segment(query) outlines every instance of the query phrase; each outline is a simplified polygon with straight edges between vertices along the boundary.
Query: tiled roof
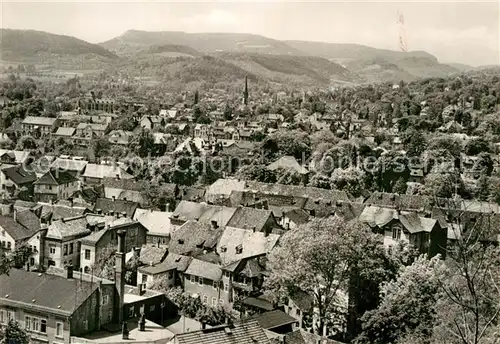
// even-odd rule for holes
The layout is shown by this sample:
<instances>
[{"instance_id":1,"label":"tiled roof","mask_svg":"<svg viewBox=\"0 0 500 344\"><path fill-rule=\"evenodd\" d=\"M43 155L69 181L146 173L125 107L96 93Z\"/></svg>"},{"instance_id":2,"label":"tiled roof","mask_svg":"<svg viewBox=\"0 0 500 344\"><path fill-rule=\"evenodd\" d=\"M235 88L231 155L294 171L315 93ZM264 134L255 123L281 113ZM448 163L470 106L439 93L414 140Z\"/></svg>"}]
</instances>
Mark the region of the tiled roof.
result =
<instances>
[{"instance_id":1,"label":"tiled roof","mask_svg":"<svg viewBox=\"0 0 500 344\"><path fill-rule=\"evenodd\" d=\"M314 297L311 295L299 289L293 292L293 294L289 296L290 300L303 312L309 312L312 310L314 302Z\"/></svg>"},{"instance_id":2,"label":"tiled roof","mask_svg":"<svg viewBox=\"0 0 500 344\"><path fill-rule=\"evenodd\" d=\"M231 218L227 224L227 226L245 229L250 230L262 231L266 223L270 216L273 216L271 210L258 209L246 207L238 207L234 214ZM274 227L278 227L277 225Z\"/></svg>"},{"instance_id":3,"label":"tiled roof","mask_svg":"<svg viewBox=\"0 0 500 344\"><path fill-rule=\"evenodd\" d=\"M434 219L426 218L420 216L414 212L404 212L398 213L398 211L394 209L377 207L373 206L369 206L364 209L359 218L359 222L368 224L371 227L383 227L393 220L399 220L405 229L407 229L410 233L427 232L431 232L438 220Z\"/></svg>"},{"instance_id":4,"label":"tiled roof","mask_svg":"<svg viewBox=\"0 0 500 344\"><path fill-rule=\"evenodd\" d=\"M65 159L58 158L52 163L51 167L55 169L67 170L72 171L81 172L84 170L88 163L88 161L81 160Z\"/></svg>"},{"instance_id":5,"label":"tiled roof","mask_svg":"<svg viewBox=\"0 0 500 344\"><path fill-rule=\"evenodd\" d=\"M46 173L35 182L35 184L50 185L60 185L78 181L78 179L71 173L67 171L59 170L52 170Z\"/></svg>"},{"instance_id":6,"label":"tiled roof","mask_svg":"<svg viewBox=\"0 0 500 344\"><path fill-rule=\"evenodd\" d=\"M20 302L26 304L29 308L47 313L47 311L55 313L72 314L98 288L98 283L90 283L76 279L67 279L63 277L26 271L18 269L11 269L8 275L0 275L1 294L0 299L2 304L7 304L10 302Z\"/></svg>"},{"instance_id":7,"label":"tiled roof","mask_svg":"<svg viewBox=\"0 0 500 344\"><path fill-rule=\"evenodd\" d=\"M214 230L210 224L202 223L195 221L188 221L171 234L171 239L169 245L169 252L172 252L180 254L186 254L192 252L201 251L205 248L212 249L215 245L217 240L220 236L222 232L221 228Z\"/></svg>"},{"instance_id":8,"label":"tiled roof","mask_svg":"<svg viewBox=\"0 0 500 344\"><path fill-rule=\"evenodd\" d=\"M155 265L160 263L164 260L167 255L168 251L165 247L159 247L152 245L142 245L140 252L139 260L142 264L147 265Z\"/></svg>"},{"instance_id":9,"label":"tiled roof","mask_svg":"<svg viewBox=\"0 0 500 344\"><path fill-rule=\"evenodd\" d=\"M63 219L54 221L50 224L48 228L47 238L58 239L62 239L70 237L78 236L82 236L92 233L87 227L87 221L85 216L80 216L75 218Z\"/></svg>"},{"instance_id":10,"label":"tiled roof","mask_svg":"<svg viewBox=\"0 0 500 344\"><path fill-rule=\"evenodd\" d=\"M59 127L55 133L52 135L59 136L64 136L69 137L73 136L76 131L76 129L72 127Z\"/></svg>"},{"instance_id":11,"label":"tiled roof","mask_svg":"<svg viewBox=\"0 0 500 344\"><path fill-rule=\"evenodd\" d=\"M80 130L89 128L94 131L105 131L107 127L107 124L88 123L79 123L78 127L76 128Z\"/></svg>"},{"instance_id":12,"label":"tiled roof","mask_svg":"<svg viewBox=\"0 0 500 344\"><path fill-rule=\"evenodd\" d=\"M15 163L19 164L24 162L30 157L30 153L29 151L9 150L0 149L0 157L7 153L7 154L12 153L15 161Z\"/></svg>"},{"instance_id":13,"label":"tiled roof","mask_svg":"<svg viewBox=\"0 0 500 344\"><path fill-rule=\"evenodd\" d=\"M108 229L104 229L93 232L87 236L86 236L81 239L82 244L92 245L92 246L99 242L104 236L108 231Z\"/></svg>"},{"instance_id":14,"label":"tiled roof","mask_svg":"<svg viewBox=\"0 0 500 344\"><path fill-rule=\"evenodd\" d=\"M201 260L197 259L192 259L192 260L185 272L185 274L189 275L193 275L209 279L213 281L217 281L221 279L222 275L222 271L219 265Z\"/></svg>"},{"instance_id":15,"label":"tiled roof","mask_svg":"<svg viewBox=\"0 0 500 344\"><path fill-rule=\"evenodd\" d=\"M256 320L236 323L232 326L225 325L202 330L182 333L175 336L176 343L181 344L270 344L270 342L262 328Z\"/></svg>"},{"instance_id":16,"label":"tiled roof","mask_svg":"<svg viewBox=\"0 0 500 344\"><path fill-rule=\"evenodd\" d=\"M40 116L37 117L33 116L28 116L23 120L22 124L36 125L51 126L57 121L57 118L44 117Z\"/></svg>"},{"instance_id":17,"label":"tiled roof","mask_svg":"<svg viewBox=\"0 0 500 344\"><path fill-rule=\"evenodd\" d=\"M214 208L218 206L208 205L204 203L200 203L185 201L181 201L173 212L172 217L177 219L184 220L198 220L207 209Z\"/></svg>"},{"instance_id":18,"label":"tiled roof","mask_svg":"<svg viewBox=\"0 0 500 344\"><path fill-rule=\"evenodd\" d=\"M139 270L140 272L152 275L163 273L172 270L176 270L181 272L185 272L189 265L192 259L191 257L177 254L172 252L167 255L164 261L156 265L152 266L148 266L140 267Z\"/></svg>"},{"instance_id":19,"label":"tiled roof","mask_svg":"<svg viewBox=\"0 0 500 344\"><path fill-rule=\"evenodd\" d=\"M6 216L0 216L0 226L16 241L28 238L34 235L37 230L32 228L27 228L20 224L15 221L12 217Z\"/></svg>"},{"instance_id":20,"label":"tiled roof","mask_svg":"<svg viewBox=\"0 0 500 344\"><path fill-rule=\"evenodd\" d=\"M35 173L26 171L21 164L20 166L16 166L4 169L2 171L6 177L14 182L15 184L20 185L33 183L37 178Z\"/></svg>"},{"instance_id":21,"label":"tiled roof","mask_svg":"<svg viewBox=\"0 0 500 344\"><path fill-rule=\"evenodd\" d=\"M36 232L41 228L39 219L32 211L28 210L23 210L25 211L17 211L16 217L16 221L34 234Z\"/></svg>"},{"instance_id":22,"label":"tiled roof","mask_svg":"<svg viewBox=\"0 0 500 344\"><path fill-rule=\"evenodd\" d=\"M233 179L219 179L216 181L207 188L206 194L207 200L216 196L222 195L228 197L233 190L237 190L242 191L245 187L245 181L241 180Z\"/></svg>"},{"instance_id":23,"label":"tiled roof","mask_svg":"<svg viewBox=\"0 0 500 344\"><path fill-rule=\"evenodd\" d=\"M253 191L257 191L262 193L296 197L301 198L322 199L335 201L339 200L348 201L353 197L344 191L325 189L313 187L299 186L279 184L271 184L252 181L247 181L247 186L244 190Z\"/></svg>"},{"instance_id":24,"label":"tiled roof","mask_svg":"<svg viewBox=\"0 0 500 344\"><path fill-rule=\"evenodd\" d=\"M102 183L103 184L105 188L111 188L116 189L129 190L140 191L144 189L144 185L145 183L141 181L137 181L134 179L118 179L115 177L104 177Z\"/></svg>"},{"instance_id":25,"label":"tiled roof","mask_svg":"<svg viewBox=\"0 0 500 344\"><path fill-rule=\"evenodd\" d=\"M58 220L63 218L67 218L79 216L85 214L88 210L84 207L70 207L63 205L56 205L40 203L42 204L41 218L46 218L50 217L51 220Z\"/></svg>"},{"instance_id":26,"label":"tiled roof","mask_svg":"<svg viewBox=\"0 0 500 344\"><path fill-rule=\"evenodd\" d=\"M270 340L272 344L280 344L284 343L289 344L319 344L317 343L326 344L343 344L343 343L330 339L322 337L314 333L310 333L302 329L296 329L294 332L288 333L283 336L285 338L281 338L277 337Z\"/></svg>"},{"instance_id":27,"label":"tiled roof","mask_svg":"<svg viewBox=\"0 0 500 344\"><path fill-rule=\"evenodd\" d=\"M91 164L88 164L85 169L83 176L85 178L91 178L102 179L106 177L116 178L117 174L121 179L133 179L133 176L129 174L122 168L116 165Z\"/></svg>"},{"instance_id":28,"label":"tiled roof","mask_svg":"<svg viewBox=\"0 0 500 344\"><path fill-rule=\"evenodd\" d=\"M275 247L279 239L279 235L275 234L270 234L266 236L266 234L262 232L252 232L254 231L238 228L231 227L227 226L224 230L217 246L217 250L224 265L246 258L267 254ZM241 253L236 253L236 247L241 248Z\"/></svg>"},{"instance_id":29,"label":"tiled roof","mask_svg":"<svg viewBox=\"0 0 500 344\"><path fill-rule=\"evenodd\" d=\"M284 312L280 310L273 310L258 315L253 318L258 322L263 329L271 329L285 325L295 324L297 320Z\"/></svg>"},{"instance_id":30,"label":"tiled roof","mask_svg":"<svg viewBox=\"0 0 500 344\"><path fill-rule=\"evenodd\" d=\"M134 215L134 219L140 222L149 232L149 234L154 234L169 235L171 232L171 224L170 220L171 212L167 212L155 211L148 209L143 209L137 208Z\"/></svg>"},{"instance_id":31,"label":"tiled roof","mask_svg":"<svg viewBox=\"0 0 500 344\"><path fill-rule=\"evenodd\" d=\"M127 217L132 218L138 205L136 202L127 201L118 199L114 200L102 198L97 198L95 205L94 210L100 209L103 214L107 214L112 211L120 214L124 212L127 214Z\"/></svg>"}]
</instances>

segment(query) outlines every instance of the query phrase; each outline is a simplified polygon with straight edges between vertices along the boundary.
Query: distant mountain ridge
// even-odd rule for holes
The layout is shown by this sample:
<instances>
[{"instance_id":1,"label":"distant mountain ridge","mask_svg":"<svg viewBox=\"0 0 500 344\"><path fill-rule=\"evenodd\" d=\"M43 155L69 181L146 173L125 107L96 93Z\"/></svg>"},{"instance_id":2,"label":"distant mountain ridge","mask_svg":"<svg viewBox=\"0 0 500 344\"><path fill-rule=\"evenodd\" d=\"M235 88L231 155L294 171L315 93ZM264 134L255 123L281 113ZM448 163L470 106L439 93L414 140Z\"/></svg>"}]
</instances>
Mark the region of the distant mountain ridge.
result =
<instances>
[{"instance_id":1,"label":"distant mountain ridge","mask_svg":"<svg viewBox=\"0 0 500 344\"><path fill-rule=\"evenodd\" d=\"M54 34L41 31L29 30L0 29L0 44L1 60L21 61L39 58L48 58L51 56L59 56L63 55L70 56L76 56L88 54L99 58L110 59L117 59L117 55L111 52L99 45L90 43L71 36Z\"/></svg>"}]
</instances>

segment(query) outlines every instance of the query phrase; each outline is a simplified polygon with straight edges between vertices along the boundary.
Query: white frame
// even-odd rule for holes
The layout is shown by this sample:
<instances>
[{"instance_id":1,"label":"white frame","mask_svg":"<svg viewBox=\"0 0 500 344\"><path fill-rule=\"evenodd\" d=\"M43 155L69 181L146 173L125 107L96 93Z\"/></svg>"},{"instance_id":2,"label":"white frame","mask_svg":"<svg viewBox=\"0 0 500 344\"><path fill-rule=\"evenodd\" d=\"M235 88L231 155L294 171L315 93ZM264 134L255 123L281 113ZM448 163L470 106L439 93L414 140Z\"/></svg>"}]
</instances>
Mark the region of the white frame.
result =
<instances>
[{"instance_id":1,"label":"white frame","mask_svg":"<svg viewBox=\"0 0 500 344\"><path fill-rule=\"evenodd\" d=\"M64 337L64 323L62 322L56 322L55 331L55 337L58 338L63 339ZM61 327L61 332L59 336L58 334L58 328L59 324Z\"/></svg>"}]
</instances>

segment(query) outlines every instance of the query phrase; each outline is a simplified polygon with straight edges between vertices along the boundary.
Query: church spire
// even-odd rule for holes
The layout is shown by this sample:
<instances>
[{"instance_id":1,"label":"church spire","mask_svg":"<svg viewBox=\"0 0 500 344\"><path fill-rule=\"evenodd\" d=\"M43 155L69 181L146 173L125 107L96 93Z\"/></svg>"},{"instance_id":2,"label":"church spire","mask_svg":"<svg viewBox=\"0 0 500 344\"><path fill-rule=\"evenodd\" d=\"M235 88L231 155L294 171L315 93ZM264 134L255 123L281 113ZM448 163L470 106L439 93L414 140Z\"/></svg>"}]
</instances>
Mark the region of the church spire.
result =
<instances>
[{"instance_id":1,"label":"church spire","mask_svg":"<svg viewBox=\"0 0 500 344\"><path fill-rule=\"evenodd\" d=\"M249 77L245 76L245 82L244 99L244 105L248 105L248 78Z\"/></svg>"}]
</instances>

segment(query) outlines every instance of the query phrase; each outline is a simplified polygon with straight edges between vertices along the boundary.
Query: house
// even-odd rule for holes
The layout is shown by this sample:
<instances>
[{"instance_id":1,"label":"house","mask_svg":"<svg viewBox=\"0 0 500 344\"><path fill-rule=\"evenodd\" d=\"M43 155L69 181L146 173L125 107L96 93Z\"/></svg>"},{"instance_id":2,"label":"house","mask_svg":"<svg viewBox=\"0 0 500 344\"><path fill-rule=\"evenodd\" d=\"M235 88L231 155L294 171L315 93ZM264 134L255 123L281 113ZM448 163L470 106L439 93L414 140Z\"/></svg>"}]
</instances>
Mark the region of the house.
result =
<instances>
[{"instance_id":1,"label":"house","mask_svg":"<svg viewBox=\"0 0 500 344\"><path fill-rule=\"evenodd\" d=\"M241 322L214 327L195 331L176 334L167 344L209 344L213 343L222 344L248 344L271 344L263 329L256 320L251 320L249 321Z\"/></svg>"},{"instance_id":2,"label":"house","mask_svg":"<svg viewBox=\"0 0 500 344\"><path fill-rule=\"evenodd\" d=\"M227 223L227 226L239 228L259 232L263 232L267 234L271 233L275 229L281 229L274 216L272 211L263 209L258 209L247 207L238 207L231 218Z\"/></svg>"},{"instance_id":3,"label":"house","mask_svg":"<svg viewBox=\"0 0 500 344\"><path fill-rule=\"evenodd\" d=\"M34 197L36 201L48 202L70 198L79 188L79 180L70 172L57 169L52 169L40 177L34 184Z\"/></svg>"},{"instance_id":4,"label":"house","mask_svg":"<svg viewBox=\"0 0 500 344\"><path fill-rule=\"evenodd\" d=\"M145 193L145 186L143 182L139 182L134 179L127 179L104 177L102 182L104 189L104 197L110 199L114 199L127 200L138 203L141 205L145 205L149 202L147 196Z\"/></svg>"},{"instance_id":5,"label":"house","mask_svg":"<svg viewBox=\"0 0 500 344\"><path fill-rule=\"evenodd\" d=\"M248 258L263 256L271 252L278 242L280 236L276 234L271 234L267 235L263 232L256 232L240 228L236 228L227 226L224 229L217 245L217 253L219 254L222 264L226 265Z\"/></svg>"},{"instance_id":6,"label":"house","mask_svg":"<svg viewBox=\"0 0 500 344\"><path fill-rule=\"evenodd\" d=\"M107 124L89 123L80 123L76 129L76 134L74 137L74 143L84 146L88 146L92 141L97 139L100 137L104 136L105 132L107 128Z\"/></svg>"},{"instance_id":7,"label":"house","mask_svg":"<svg viewBox=\"0 0 500 344\"><path fill-rule=\"evenodd\" d=\"M82 176L82 180L87 184L98 184L102 182L103 178L107 177L112 178L129 179L133 179L134 177L128 173L123 168L116 164L93 164L89 163L86 167L84 172Z\"/></svg>"},{"instance_id":8,"label":"house","mask_svg":"<svg viewBox=\"0 0 500 344\"><path fill-rule=\"evenodd\" d=\"M431 257L440 254L444 257L446 256L447 230L446 226L443 227L438 220L430 218L421 217L416 212L402 212L396 209L383 208L375 206L366 206L359 218L360 223L365 223L375 232L383 235L384 246L390 246L395 244L401 240L407 242L413 246L423 254L427 254Z\"/></svg>"},{"instance_id":9,"label":"house","mask_svg":"<svg viewBox=\"0 0 500 344\"><path fill-rule=\"evenodd\" d=\"M223 272L219 264L199 259L193 258L189 264L184 274L184 291L194 296L199 296L201 300L204 304L213 306L229 304L229 291L224 286L222 280Z\"/></svg>"},{"instance_id":10,"label":"house","mask_svg":"<svg viewBox=\"0 0 500 344\"><path fill-rule=\"evenodd\" d=\"M148 230L147 235L147 243L152 244L167 245L170 240L170 235L172 230L170 216L171 218L172 213L168 212L156 211L149 209L144 209L136 208L133 219L139 222Z\"/></svg>"},{"instance_id":11,"label":"house","mask_svg":"<svg viewBox=\"0 0 500 344\"><path fill-rule=\"evenodd\" d=\"M111 144L123 146L127 146L129 143L130 139L133 135L133 132L129 131L119 130L113 130L107 135Z\"/></svg>"},{"instance_id":12,"label":"house","mask_svg":"<svg viewBox=\"0 0 500 344\"><path fill-rule=\"evenodd\" d=\"M143 116L140 121L139 123L141 128L149 130L152 130L161 126L162 122L165 123L163 118L159 116Z\"/></svg>"},{"instance_id":13,"label":"house","mask_svg":"<svg viewBox=\"0 0 500 344\"><path fill-rule=\"evenodd\" d=\"M40 203L35 207L31 208L34 213L40 218L41 223L49 224L53 221L59 220L64 218L68 218L82 216L90 211L85 207L68 204L62 204L59 202L55 204L44 203Z\"/></svg>"},{"instance_id":14,"label":"house","mask_svg":"<svg viewBox=\"0 0 500 344\"><path fill-rule=\"evenodd\" d=\"M213 138L213 129L211 125L205 124L197 124L194 129L194 137L196 138L200 138L207 141L211 141Z\"/></svg>"},{"instance_id":15,"label":"house","mask_svg":"<svg viewBox=\"0 0 500 344\"><path fill-rule=\"evenodd\" d=\"M202 253L204 251L211 251L215 250L219 238L222 232L222 230L213 224L210 224L189 220L181 226L171 233L171 237L169 245L169 252L172 252L185 255L194 255Z\"/></svg>"},{"instance_id":16,"label":"house","mask_svg":"<svg viewBox=\"0 0 500 344\"><path fill-rule=\"evenodd\" d=\"M57 126L58 122L57 118L44 117L40 116L28 116L22 121L21 125L22 135L28 135L36 137L44 137L51 134Z\"/></svg>"},{"instance_id":17,"label":"house","mask_svg":"<svg viewBox=\"0 0 500 344\"><path fill-rule=\"evenodd\" d=\"M0 163L4 164L8 164L15 165L22 164L29 165L29 163L32 158L31 153L28 151L10 150L0 149Z\"/></svg>"},{"instance_id":18,"label":"house","mask_svg":"<svg viewBox=\"0 0 500 344\"><path fill-rule=\"evenodd\" d=\"M308 222L310 217L308 213L302 209L298 208L293 208L288 210L283 211L280 219L279 224L282 228L289 230L293 230L299 226ZM273 214L275 213L273 209Z\"/></svg>"},{"instance_id":19,"label":"house","mask_svg":"<svg viewBox=\"0 0 500 344\"><path fill-rule=\"evenodd\" d=\"M205 194L205 198L206 202L214 204L218 204L229 197L232 191L242 191L246 188L246 183L244 180L232 179L219 179L208 187Z\"/></svg>"},{"instance_id":20,"label":"house","mask_svg":"<svg viewBox=\"0 0 500 344\"><path fill-rule=\"evenodd\" d=\"M18 246L26 242L37 233L40 227L36 227L30 226L26 227L22 224L17 221L17 216L18 212L16 210L13 217L7 216L0 216L0 244L3 250L12 251ZM24 211L19 213L19 214L30 211L28 210ZM39 247L34 247L37 249Z\"/></svg>"},{"instance_id":21,"label":"house","mask_svg":"<svg viewBox=\"0 0 500 344\"><path fill-rule=\"evenodd\" d=\"M63 157L59 157L52 163L51 168L53 169L62 170L72 172L76 176L81 176L83 173L88 163L89 162L78 157L69 158Z\"/></svg>"},{"instance_id":22,"label":"house","mask_svg":"<svg viewBox=\"0 0 500 344\"><path fill-rule=\"evenodd\" d=\"M70 127L60 127L55 131L57 132L52 133L52 137L56 139L58 139L60 138L66 141L67 142L71 142L72 139L76 132L76 128Z\"/></svg>"},{"instance_id":23,"label":"house","mask_svg":"<svg viewBox=\"0 0 500 344\"><path fill-rule=\"evenodd\" d=\"M298 324L297 325L299 328L310 329L312 328L313 310L314 299L313 296L301 290L297 290L293 295L289 295L287 301L284 305L284 311L289 315L295 318Z\"/></svg>"},{"instance_id":24,"label":"house","mask_svg":"<svg viewBox=\"0 0 500 344\"><path fill-rule=\"evenodd\" d=\"M79 251L79 256L80 266L85 273L89 273L97 258L104 248L109 245L116 246L118 242L118 231L122 230L125 232L124 241L124 246L125 252L130 252L135 248L139 248L146 243L146 236L147 230L136 221L129 218L118 218L106 223L106 227L95 231L81 238L81 248ZM92 225L87 218L87 227L92 227ZM97 229L96 222L93 225L95 229Z\"/></svg>"},{"instance_id":25,"label":"house","mask_svg":"<svg viewBox=\"0 0 500 344\"><path fill-rule=\"evenodd\" d=\"M34 343L62 343L69 344L71 336L98 330L100 326L100 319L97 315L99 309L97 305L101 303L99 296L99 284L81 281L70 276L62 277L15 269L11 269L9 275L0 275L0 284L2 288L2 295L0 295L0 323L5 326L9 320L14 320L20 323L22 327L26 329Z\"/></svg>"},{"instance_id":26,"label":"house","mask_svg":"<svg viewBox=\"0 0 500 344\"><path fill-rule=\"evenodd\" d=\"M17 197L24 200L28 200L32 199L33 193L33 183L37 180L36 173L28 171L21 165L19 165L3 169L0 169L0 183L2 192L4 192L9 196L13 196L18 193Z\"/></svg>"},{"instance_id":27,"label":"house","mask_svg":"<svg viewBox=\"0 0 500 344\"><path fill-rule=\"evenodd\" d=\"M124 200L117 200L102 198L98 198L95 203L94 210L96 213L101 214L112 215L116 214L117 215L121 214L129 218L133 218L135 211L138 207L138 203L130 201Z\"/></svg>"},{"instance_id":28,"label":"house","mask_svg":"<svg viewBox=\"0 0 500 344\"><path fill-rule=\"evenodd\" d=\"M216 227L224 227L232 217L237 209L220 206L211 205L204 203L200 203L185 201L180 201L171 216L171 223L174 229L182 225L187 221L191 220L211 224Z\"/></svg>"},{"instance_id":29,"label":"house","mask_svg":"<svg viewBox=\"0 0 500 344\"><path fill-rule=\"evenodd\" d=\"M90 229L87 225L87 221L85 216L80 216L78 217L70 218L53 221L48 227L48 231L45 242L43 262L40 263L44 266L54 266L60 268L68 266L80 267L80 248L81 244L80 240L91 233Z\"/></svg>"},{"instance_id":30,"label":"house","mask_svg":"<svg viewBox=\"0 0 500 344\"><path fill-rule=\"evenodd\" d=\"M168 254L164 261L155 265L143 266L138 268L137 283L140 284L146 284L147 288L155 281L161 279L166 287L184 286L184 274L190 263L192 258L188 256L181 255L174 253L168 253Z\"/></svg>"},{"instance_id":31,"label":"house","mask_svg":"<svg viewBox=\"0 0 500 344\"><path fill-rule=\"evenodd\" d=\"M301 166L293 156L283 156L276 161L267 166L268 170L274 171L278 169L284 169L284 170L292 172L292 171L301 175L307 175L309 172L305 167Z\"/></svg>"}]
</instances>

